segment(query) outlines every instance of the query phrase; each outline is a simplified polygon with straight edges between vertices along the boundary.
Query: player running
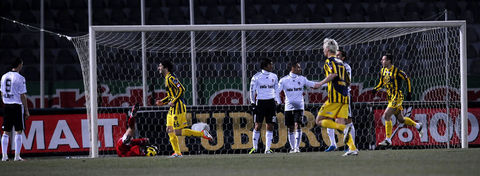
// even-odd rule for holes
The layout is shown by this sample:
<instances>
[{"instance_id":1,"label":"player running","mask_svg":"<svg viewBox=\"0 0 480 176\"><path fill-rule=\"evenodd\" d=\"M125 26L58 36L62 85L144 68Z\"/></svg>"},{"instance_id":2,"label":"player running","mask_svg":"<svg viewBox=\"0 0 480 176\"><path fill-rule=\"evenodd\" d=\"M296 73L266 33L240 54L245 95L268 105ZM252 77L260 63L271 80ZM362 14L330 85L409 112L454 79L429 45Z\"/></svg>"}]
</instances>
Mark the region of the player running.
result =
<instances>
[{"instance_id":1,"label":"player running","mask_svg":"<svg viewBox=\"0 0 480 176\"><path fill-rule=\"evenodd\" d=\"M383 146L388 146L392 144L391 138L392 136L392 125L391 116L395 115L399 123L403 123L409 126L414 126L419 132L420 138L423 133L422 123L417 123L408 117L403 117L402 111L403 109L402 104L404 99L401 89L401 79L406 81L408 89L406 100L411 100L411 95L412 91L410 78L406 74L405 72L399 69L392 64L393 60L393 55L388 53L382 57L381 62L383 67L380 72L380 80L377 86L373 90L374 94L383 87L387 90L387 95L388 105L383 115L384 120L385 118L385 130L386 136L385 140L379 143L378 145Z\"/></svg>"}]
</instances>

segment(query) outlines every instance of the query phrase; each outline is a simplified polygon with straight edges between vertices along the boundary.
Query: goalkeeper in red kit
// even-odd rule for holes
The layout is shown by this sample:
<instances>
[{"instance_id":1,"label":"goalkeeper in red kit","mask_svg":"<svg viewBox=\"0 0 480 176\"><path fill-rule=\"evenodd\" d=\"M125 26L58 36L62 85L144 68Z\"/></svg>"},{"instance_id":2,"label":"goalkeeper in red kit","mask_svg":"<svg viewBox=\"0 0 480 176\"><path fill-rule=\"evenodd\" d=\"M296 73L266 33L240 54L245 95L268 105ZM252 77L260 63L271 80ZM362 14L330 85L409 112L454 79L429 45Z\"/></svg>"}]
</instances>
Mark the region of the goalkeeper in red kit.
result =
<instances>
[{"instance_id":1,"label":"goalkeeper in red kit","mask_svg":"<svg viewBox=\"0 0 480 176\"><path fill-rule=\"evenodd\" d=\"M143 156L155 156L158 152L158 147L154 146L155 145L150 145L148 138L141 138L135 139L133 138L135 127L135 117L137 112L139 108L138 102L128 113L127 118L127 124L128 126L126 131L122 137L117 141L116 146L116 150L119 157Z\"/></svg>"}]
</instances>

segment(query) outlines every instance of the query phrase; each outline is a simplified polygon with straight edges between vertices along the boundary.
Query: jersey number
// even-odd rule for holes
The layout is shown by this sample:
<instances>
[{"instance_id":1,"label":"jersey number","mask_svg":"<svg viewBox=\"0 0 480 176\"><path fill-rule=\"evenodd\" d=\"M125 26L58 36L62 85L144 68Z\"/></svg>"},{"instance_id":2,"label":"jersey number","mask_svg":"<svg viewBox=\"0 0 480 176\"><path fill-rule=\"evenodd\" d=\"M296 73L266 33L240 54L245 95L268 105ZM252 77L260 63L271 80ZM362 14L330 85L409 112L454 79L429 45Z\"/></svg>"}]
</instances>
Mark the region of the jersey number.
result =
<instances>
[{"instance_id":1,"label":"jersey number","mask_svg":"<svg viewBox=\"0 0 480 176\"><path fill-rule=\"evenodd\" d=\"M10 79L6 79L5 82L6 87L5 88L6 93L10 93L11 91L11 80Z\"/></svg>"},{"instance_id":2,"label":"jersey number","mask_svg":"<svg viewBox=\"0 0 480 176\"><path fill-rule=\"evenodd\" d=\"M345 67L342 65L338 65L338 69L339 85L347 86L345 80Z\"/></svg>"}]
</instances>

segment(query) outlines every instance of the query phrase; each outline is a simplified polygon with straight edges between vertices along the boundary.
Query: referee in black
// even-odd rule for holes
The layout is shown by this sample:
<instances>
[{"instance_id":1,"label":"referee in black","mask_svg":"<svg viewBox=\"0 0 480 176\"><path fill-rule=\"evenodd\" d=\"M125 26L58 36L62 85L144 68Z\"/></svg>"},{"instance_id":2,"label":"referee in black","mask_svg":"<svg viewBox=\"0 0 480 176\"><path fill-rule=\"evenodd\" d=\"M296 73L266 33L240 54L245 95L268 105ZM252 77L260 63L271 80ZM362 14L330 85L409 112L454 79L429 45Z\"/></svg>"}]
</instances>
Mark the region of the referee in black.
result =
<instances>
[{"instance_id":1,"label":"referee in black","mask_svg":"<svg viewBox=\"0 0 480 176\"><path fill-rule=\"evenodd\" d=\"M25 161L20 157L20 153L22 146L22 133L25 128L25 121L30 115L28 110L26 94L27 93L26 88L25 78L19 74L23 66L23 60L17 57L13 61L10 68L11 70L3 75L0 82L0 92L4 106L4 117L2 126L3 134L1 139L2 153L2 161L8 161L8 157L7 153L9 144L9 137L14 126L16 133L14 138L15 142L15 156L14 161Z\"/></svg>"}]
</instances>

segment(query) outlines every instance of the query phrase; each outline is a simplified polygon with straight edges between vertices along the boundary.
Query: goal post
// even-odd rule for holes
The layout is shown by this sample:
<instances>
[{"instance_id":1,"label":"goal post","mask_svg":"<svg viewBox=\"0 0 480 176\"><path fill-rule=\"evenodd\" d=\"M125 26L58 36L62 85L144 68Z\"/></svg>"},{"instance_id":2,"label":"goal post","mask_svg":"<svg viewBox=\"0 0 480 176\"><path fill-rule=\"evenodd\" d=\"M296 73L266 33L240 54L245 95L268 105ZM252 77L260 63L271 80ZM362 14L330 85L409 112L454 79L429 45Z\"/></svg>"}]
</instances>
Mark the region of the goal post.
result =
<instances>
[{"instance_id":1,"label":"goal post","mask_svg":"<svg viewBox=\"0 0 480 176\"><path fill-rule=\"evenodd\" d=\"M72 39L81 60L86 93L91 145L90 156L96 158L99 152L98 141L98 126L99 96L99 86L97 62L104 62L97 59L97 50L103 48L107 51L103 55L102 59L112 59L112 63L121 58L136 60L133 55L137 52L145 52L155 57L177 58L188 65L185 60L189 57L199 59L212 57L219 59L206 68L197 68L197 64L202 61L192 59L188 70L191 80L186 83L187 90L191 90L188 102L197 102L202 94L212 94L207 90L211 85L200 91L198 77L206 76L196 71L214 72L225 79L215 78L214 83L220 87L229 88L228 83L239 84L242 99L239 105L248 104L245 93L251 77L251 72L258 71L256 64L258 60L245 58L276 57L283 58L273 62L282 62L278 65L283 69L291 58L298 59L313 64L324 63L319 59L322 54L320 43L327 37L336 39L339 43L340 47L350 49L358 56L353 62L355 68L363 71L351 74L364 86L372 87L373 83L379 80L366 67L375 64L375 59L379 59L379 55L383 50L375 50L389 48L390 43L399 44L395 50L399 53L415 47L416 52L402 54L403 57L412 57L416 59L428 58L424 61L431 65L442 64L443 72L453 71L446 76L442 72L437 72L439 76L430 79L426 76L416 79L417 83L422 81L429 82L417 87L422 89L445 86L445 91L449 92L451 87L456 88L460 91L458 99L453 100L459 105L460 126L459 145L463 148L468 148L468 126L466 36L466 21L415 21L411 22L377 22L355 23L253 24L225 25L146 25L112 26L90 26L88 38L84 36ZM145 60L140 59L141 83L132 85L143 88L143 106L147 107L152 104L146 104L147 88L150 83L146 83L148 75ZM227 66L231 72L221 72L214 66L222 61L232 62L221 57L240 58L248 64L237 68L237 62ZM319 81L324 76L316 69L304 67L313 71L305 71L305 75L310 79ZM197 106L209 105L216 106L201 99ZM277 73L279 78L283 77L286 73L282 70ZM436 34L448 30L451 36ZM442 52L446 47L459 51ZM319 101L310 101L306 104L318 105ZM444 56L445 62L441 63L438 57ZM133 51L125 56L114 56ZM444 68L453 62L453 68ZM208 80L202 80L202 84L208 85ZM419 93L417 97L425 97L424 93ZM427 65L419 60L414 63ZM158 39L168 39L168 41L154 41ZM361 60L361 56L369 56L365 60ZM421 71L417 70L414 75L420 75ZM421 69L410 66L410 70ZM315 59L307 58L311 56L318 57ZM355 99L366 99L360 96ZM425 54L418 56L414 55L419 53ZM193 48L189 42L194 42ZM445 101L451 101L448 96ZM257 68L253 71L248 68ZM159 63L146 63L152 65ZM235 76L225 76L231 74ZM447 131L451 128L447 126Z\"/></svg>"}]
</instances>

